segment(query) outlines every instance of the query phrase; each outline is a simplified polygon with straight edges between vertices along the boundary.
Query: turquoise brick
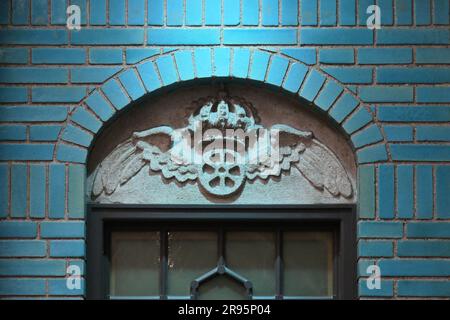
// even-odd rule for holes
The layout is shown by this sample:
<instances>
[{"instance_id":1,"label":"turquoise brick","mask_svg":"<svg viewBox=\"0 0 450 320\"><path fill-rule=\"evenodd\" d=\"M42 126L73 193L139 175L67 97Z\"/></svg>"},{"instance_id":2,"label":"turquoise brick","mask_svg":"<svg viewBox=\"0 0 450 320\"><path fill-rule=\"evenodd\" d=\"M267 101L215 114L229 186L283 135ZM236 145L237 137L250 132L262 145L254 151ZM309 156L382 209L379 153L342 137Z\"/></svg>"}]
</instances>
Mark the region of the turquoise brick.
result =
<instances>
[{"instance_id":1,"label":"turquoise brick","mask_svg":"<svg viewBox=\"0 0 450 320\"><path fill-rule=\"evenodd\" d=\"M211 50L208 48L197 48L199 49L195 49L194 55L196 68L196 74L198 78L206 78L212 76Z\"/></svg>"},{"instance_id":2,"label":"turquoise brick","mask_svg":"<svg viewBox=\"0 0 450 320\"><path fill-rule=\"evenodd\" d=\"M138 66L137 69L143 82L145 87L148 92L151 92L162 86L159 78L156 72L155 67L153 62L150 61L145 63Z\"/></svg>"},{"instance_id":3,"label":"turquoise brick","mask_svg":"<svg viewBox=\"0 0 450 320\"><path fill-rule=\"evenodd\" d=\"M58 147L56 156L57 160L64 162L66 162L85 163L87 155L87 150L85 149L64 144L60 144Z\"/></svg>"},{"instance_id":4,"label":"turquoise brick","mask_svg":"<svg viewBox=\"0 0 450 320\"><path fill-rule=\"evenodd\" d=\"M186 0L186 25L193 26L200 26L202 23L202 11L203 5L202 0Z\"/></svg>"},{"instance_id":5,"label":"turquoise brick","mask_svg":"<svg viewBox=\"0 0 450 320\"><path fill-rule=\"evenodd\" d=\"M127 48L126 51L126 63L129 64L134 64L140 62L140 61L153 56L157 54L159 54L160 50L159 49L145 48Z\"/></svg>"},{"instance_id":6,"label":"turquoise brick","mask_svg":"<svg viewBox=\"0 0 450 320\"><path fill-rule=\"evenodd\" d=\"M222 13L221 6L221 1L219 0L205 0L205 24L209 26L212 25L220 25L221 23L221 11Z\"/></svg>"},{"instance_id":7,"label":"turquoise brick","mask_svg":"<svg viewBox=\"0 0 450 320\"><path fill-rule=\"evenodd\" d=\"M439 219L450 219L450 199L449 195L450 187L450 166L438 166L436 169L436 214ZM450 154L450 147L446 146L446 152L448 158Z\"/></svg>"},{"instance_id":8,"label":"turquoise brick","mask_svg":"<svg viewBox=\"0 0 450 320\"><path fill-rule=\"evenodd\" d=\"M46 241L32 240L0 240L0 257L42 257L46 256Z\"/></svg>"},{"instance_id":9,"label":"turquoise brick","mask_svg":"<svg viewBox=\"0 0 450 320\"><path fill-rule=\"evenodd\" d=\"M413 170L413 166L409 165L399 165L397 168L397 206L398 218L404 219L408 219L413 218L414 210L414 193Z\"/></svg>"},{"instance_id":10,"label":"turquoise brick","mask_svg":"<svg viewBox=\"0 0 450 320\"><path fill-rule=\"evenodd\" d=\"M278 1L276 0L262 0L261 15L261 22L263 26L277 26L278 24Z\"/></svg>"},{"instance_id":11,"label":"turquoise brick","mask_svg":"<svg viewBox=\"0 0 450 320\"><path fill-rule=\"evenodd\" d=\"M361 131L353 135L352 135L351 139L353 143L356 148L360 148L364 146L378 142L383 140L383 137L378 127L374 124L373 124Z\"/></svg>"},{"instance_id":12,"label":"turquoise brick","mask_svg":"<svg viewBox=\"0 0 450 320\"><path fill-rule=\"evenodd\" d=\"M380 8L381 21L381 25L393 25L394 21L394 7L393 0L378 0L377 4Z\"/></svg>"},{"instance_id":13,"label":"turquoise brick","mask_svg":"<svg viewBox=\"0 0 450 320\"><path fill-rule=\"evenodd\" d=\"M101 29L93 29L83 28L77 32L71 31L71 44L76 45L142 45L144 41L144 29L123 29L119 28Z\"/></svg>"},{"instance_id":14,"label":"turquoise brick","mask_svg":"<svg viewBox=\"0 0 450 320\"><path fill-rule=\"evenodd\" d=\"M397 286L398 287L397 292L398 296L403 297L425 297L429 298L432 297L439 298L443 298L450 297L450 282L447 280L442 281L436 280L399 280Z\"/></svg>"},{"instance_id":15,"label":"turquoise brick","mask_svg":"<svg viewBox=\"0 0 450 320\"><path fill-rule=\"evenodd\" d=\"M81 107L78 107L71 117L71 120L94 133L97 133L99 129L100 129L102 124L94 115L90 113L85 109Z\"/></svg>"},{"instance_id":16,"label":"turquoise brick","mask_svg":"<svg viewBox=\"0 0 450 320\"><path fill-rule=\"evenodd\" d=\"M399 241L397 245L397 253L399 257L450 257L450 241L441 240L437 241L429 240L407 240L403 241Z\"/></svg>"},{"instance_id":17,"label":"turquoise brick","mask_svg":"<svg viewBox=\"0 0 450 320\"><path fill-rule=\"evenodd\" d=\"M384 161L388 159L386 148L384 144L377 144L379 145L371 146L367 147L357 151L357 155L358 163L369 163L373 162Z\"/></svg>"},{"instance_id":18,"label":"turquoise brick","mask_svg":"<svg viewBox=\"0 0 450 320\"><path fill-rule=\"evenodd\" d=\"M247 78L249 69L250 59L250 50L241 48L236 48L232 50L234 54L233 59L232 73L234 77L241 78Z\"/></svg>"},{"instance_id":19,"label":"turquoise brick","mask_svg":"<svg viewBox=\"0 0 450 320\"><path fill-rule=\"evenodd\" d=\"M309 101L313 101L317 95L326 79L324 75L313 69L311 71L304 82L301 89L299 93L299 95Z\"/></svg>"},{"instance_id":20,"label":"turquoise brick","mask_svg":"<svg viewBox=\"0 0 450 320\"><path fill-rule=\"evenodd\" d=\"M32 164L30 167L30 193L29 197L30 215L31 218L44 218L46 210L46 189L47 171L45 165L36 164Z\"/></svg>"},{"instance_id":21,"label":"turquoise brick","mask_svg":"<svg viewBox=\"0 0 450 320\"><path fill-rule=\"evenodd\" d=\"M145 22L145 0L128 0L128 15L127 19L128 25L132 25L143 26Z\"/></svg>"},{"instance_id":22,"label":"turquoise brick","mask_svg":"<svg viewBox=\"0 0 450 320\"><path fill-rule=\"evenodd\" d=\"M101 120L106 121L111 117L114 113L113 109L107 101L99 92L100 91L94 91L85 101L85 102L88 106ZM89 139L85 139L88 137L86 137L83 141L88 144L90 144L90 143Z\"/></svg>"},{"instance_id":23,"label":"turquoise brick","mask_svg":"<svg viewBox=\"0 0 450 320\"><path fill-rule=\"evenodd\" d=\"M125 94L116 80L112 79L108 81L101 87L102 91L107 98L112 104L115 108L120 110L130 103L130 101L129 97ZM105 115L107 114L111 115L113 114L112 110L110 114L110 112L105 110ZM102 105L107 106L102 103Z\"/></svg>"},{"instance_id":24,"label":"turquoise brick","mask_svg":"<svg viewBox=\"0 0 450 320\"><path fill-rule=\"evenodd\" d=\"M298 1L292 0L281 0L281 25L286 26L297 26L298 24Z\"/></svg>"},{"instance_id":25,"label":"turquoise brick","mask_svg":"<svg viewBox=\"0 0 450 320\"><path fill-rule=\"evenodd\" d=\"M278 56L274 56L271 61L266 81L267 83L278 86L281 86L288 67L289 65L289 60L285 58Z\"/></svg>"},{"instance_id":26,"label":"turquoise brick","mask_svg":"<svg viewBox=\"0 0 450 320\"><path fill-rule=\"evenodd\" d=\"M337 21L336 20L337 1L335 0L320 0L320 25L323 26L332 26L336 25Z\"/></svg>"},{"instance_id":27,"label":"turquoise brick","mask_svg":"<svg viewBox=\"0 0 450 320\"><path fill-rule=\"evenodd\" d=\"M26 132L26 126L8 125L6 126L0 126L0 140L3 141L23 141L25 140L27 135Z\"/></svg>"},{"instance_id":28,"label":"turquoise brick","mask_svg":"<svg viewBox=\"0 0 450 320\"><path fill-rule=\"evenodd\" d=\"M226 77L230 75L230 55L231 51L230 48L214 48L213 52L214 58L214 76L219 77Z\"/></svg>"},{"instance_id":29,"label":"turquoise brick","mask_svg":"<svg viewBox=\"0 0 450 320\"><path fill-rule=\"evenodd\" d=\"M431 1L429 0L414 0L414 4L415 22L417 26L425 25L429 25L431 22Z\"/></svg>"},{"instance_id":30,"label":"turquoise brick","mask_svg":"<svg viewBox=\"0 0 450 320\"><path fill-rule=\"evenodd\" d=\"M362 67L325 67L321 69L332 76L338 80L343 83L352 84L367 84L372 83L372 72L373 72L372 68Z\"/></svg>"},{"instance_id":31,"label":"turquoise brick","mask_svg":"<svg viewBox=\"0 0 450 320\"><path fill-rule=\"evenodd\" d=\"M450 64L450 48L416 48L416 63L433 64Z\"/></svg>"},{"instance_id":32,"label":"turquoise brick","mask_svg":"<svg viewBox=\"0 0 450 320\"><path fill-rule=\"evenodd\" d=\"M399 122L446 122L450 121L450 108L443 106L404 106L400 107L394 106L382 106L378 108L378 118L380 121Z\"/></svg>"},{"instance_id":33,"label":"turquoise brick","mask_svg":"<svg viewBox=\"0 0 450 320\"><path fill-rule=\"evenodd\" d=\"M409 222L407 225L407 237L410 238L450 238L450 222Z\"/></svg>"},{"instance_id":34,"label":"turquoise brick","mask_svg":"<svg viewBox=\"0 0 450 320\"><path fill-rule=\"evenodd\" d=\"M9 197L9 179L10 181L9 172L9 168L7 164L0 164L0 218L3 218L7 217L9 209L9 203L8 205ZM1 224L0 225L0 231L2 231Z\"/></svg>"},{"instance_id":35,"label":"turquoise brick","mask_svg":"<svg viewBox=\"0 0 450 320\"><path fill-rule=\"evenodd\" d=\"M65 279L49 279L48 282L48 291L49 295L56 296L65 296L64 299L65 301L67 298L67 296L81 296L85 294L85 280L81 278L81 284L79 289L72 289L72 290L68 288L66 282L68 281Z\"/></svg>"},{"instance_id":36,"label":"turquoise brick","mask_svg":"<svg viewBox=\"0 0 450 320\"><path fill-rule=\"evenodd\" d=\"M370 14L374 14L372 12L368 13L367 14L367 10L370 5L372 5L376 4L376 0L358 0L358 14L359 18L358 25L366 27L367 25L367 20Z\"/></svg>"},{"instance_id":37,"label":"turquoise brick","mask_svg":"<svg viewBox=\"0 0 450 320\"><path fill-rule=\"evenodd\" d=\"M388 222L368 221L358 222L358 236L362 238L403 238L403 224L400 222Z\"/></svg>"},{"instance_id":38,"label":"turquoise brick","mask_svg":"<svg viewBox=\"0 0 450 320\"><path fill-rule=\"evenodd\" d=\"M70 3L70 4L79 6L81 15L80 20L82 26L85 26L87 23L87 1L89 0L71 0Z\"/></svg>"},{"instance_id":39,"label":"turquoise brick","mask_svg":"<svg viewBox=\"0 0 450 320\"><path fill-rule=\"evenodd\" d=\"M85 49L65 48L32 48L32 63L37 64L84 64L86 61L86 53Z\"/></svg>"},{"instance_id":40,"label":"turquoise brick","mask_svg":"<svg viewBox=\"0 0 450 320\"><path fill-rule=\"evenodd\" d=\"M68 125L63 132L62 137L63 140L87 147L89 147L90 144L93 138L93 135L77 127L70 125Z\"/></svg>"},{"instance_id":41,"label":"turquoise brick","mask_svg":"<svg viewBox=\"0 0 450 320\"><path fill-rule=\"evenodd\" d=\"M164 85L169 85L178 81L178 78L174 63L173 58L170 54L169 56L163 56L159 58L156 60L156 64L158 68L161 79Z\"/></svg>"},{"instance_id":42,"label":"turquoise brick","mask_svg":"<svg viewBox=\"0 0 450 320\"><path fill-rule=\"evenodd\" d=\"M377 30L378 35L377 38L377 44L380 45L407 45L416 44L420 45L435 44L448 44L448 40L450 35L450 30L428 29L423 30L415 29L386 29Z\"/></svg>"},{"instance_id":43,"label":"turquoise brick","mask_svg":"<svg viewBox=\"0 0 450 320\"><path fill-rule=\"evenodd\" d=\"M416 90L416 96L417 102L430 103L436 102L437 103L449 103L450 101L450 86L445 86L447 87L417 87Z\"/></svg>"},{"instance_id":44,"label":"turquoise brick","mask_svg":"<svg viewBox=\"0 0 450 320\"><path fill-rule=\"evenodd\" d=\"M358 64L403 64L412 63L413 59L412 56L412 48L358 48Z\"/></svg>"},{"instance_id":45,"label":"turquoise brick","mask_svg":"<svg viewBox=\"0 0 450 320\"><path fill-rule=\"evenodd\" d=\"M35 238L37 235L37 225L35 222L27 221L8 221L2 220L4 221L0 221L0 238Z\"/></svg>"},{"instance_id":46,"label":"turquoise brick","mask_svg":"<svg viewBox=\"0 0 450 320\"><path fill-rule=\"evenodd\" d=\"M259 0L242 0L242 24L245 26L257 26L259 22Z\"/></svg>"},{"instance_id":47,"label":"turquoise brick","mask_svg":"<svg viewBox=\"0 0 450 320\"><path fill-rule=\"evenodd\" d=\"M420 165L416 167L415 177L416 183L416 211L416 215L418 219L431 219L433 214L433 183L432 166L428 165Z\"/></svg>"},{"instance_id":48,"label":"turquoise brick","mask_svg":"<svg viewBox=\"0 0 450 320\"><path fill-rule=\"evenodd\" d=\"M390 147L392 158L393 160L404 161L450 161L450 148L444 145L422 144L391 144Z\"/></svg>"},{"instance_id":49,"label":"turquoise brick","mask_svg":"<svg viewBox=\"0 0 450 320\"><path fill-rule=\"evenodd\" d=\"M413 139L413 128L409 126L393 125L385 125L384 127L383 125L384 132L388 141L393 142L408 141L412 141Z\"/></svg>"},{"instance_id":50,"label":"turquoise brick","mask_svg":"<svg viewBox=\"0 0 450 320\"><path fill-rule=\"evenodd\" d=\"M73 68L71 71L71 77L72 83L78 83L82 84L87 83L101 83L108 79L121 70L121 67L81 67L77 68Z\"/></svg>"},{"instance_id":51,"label":"turquoise brick","mask_svg":"<svg viewBox=\"0 0 450 320\"><path fill-rule=\"evenodd\" d=\"M164 0L148 0L148 24L151 25L162 26L164 22Z\"/></svg>"},{"instance_id":52,"label":"turquoise brick","mask_svg":"<svg viewBox=\"0 0 450 320\"><path fill-rule=\"evenodd\" d=\"M153 45L209 45L220 44L220 33L219 29L174 29L148 29L148 44Z\"/></svg>"},{"instance_id":53,"label":"turquoise brick","mask_svg":"<svg viewBox=\"0 0 450 320\"><path fill-rule=\"evenodd\" d=\"M358 290L359 296L366 297L392 297L394 294L394 282L391 280L381 280L381 284L380 289L369 289L367 286L367 279L360 279L359 281Z\"/></svg>"},{"instance_id":54,"label":"turquoise brick","mask_svg":"<svg viewBox=\"0 0 450 320\"><path fill-rule=\"evenodd\" d=\"M303 26L316 26L318 23L318 19L317 15L318 11L318 4L317 0L300 0L300 12L302 12L302 14L300 18L300 24Z\"/></svg>"},{"instance_id":55,"label":"turquoise brick","mask_svg":"<svg viewBox=\"0 0 450 320\"><path fill-rule=\"evenodd\" d=\"M448 25L450 17L449 16L450 8L450 4L448 0L434 0L434 24L441 25Z\"/></svg>"},{"instance_id":56,"label":"turquoise brick","mask_svg":"<svg viewBox=\"0 0 450 320\"><path fill-rule=\"evenodd\" d=\"M64 87L54 87L49 86L45 87L38 87L32 88L32 102L51 103L77 103L85 97L86 93L86 87L82 86Z\"/></svg>"},{"instance_id":57,"label":"turquoise brick","mask_svg":"<svg viewBox=\"0 0 450 320\"><path fill-rule=\"evenodd\" d=\"M390 83L445 83L450 82L450 68L432 68L420 67L418 68L377 68L377 82L389 84Z\"/></svg>"},{"instance_id":58,"label":"turquoise brick","mask_svg":"<svg viewBox=\"0 0 450 320\"><path fill-rule=\"evenodd\" d=\"M50 250L50 257L84 257L85 253L85 242L82 240L54 240L49 242Z\"/></svg>"},{"instance_id":59,"label":"turquoise brick","mask_svg":"<svg viewBox=\"0 0 450 320\"><path fill-rule=\"evenodd\" d=\"M276 29L268 28L255 29L243 28L228 28L223 30L223 43L227 45L255 45L260 44L271 45L275 45L277 44L282 45L297 44L297 31L294 29L286 29L280 28Z\"/></svg>"},{"instance_id":60,"label":"turquoise brick","mask_svg":"<svg viewBox=\"0 0 450 320\"><path fill-rule=\"evenodd\" d=\"M366 270L371 266L376 265L376 260L370 259L361 258L358 260L357 273L358 271L358 276L363 277L367 277L373 273Z\"/></svg>"},{"instance_id":61,"label":"turquoise brick","mask_svg":"<svg viewBox=\"0 0 450 320\"><path fill-rule=\"evenodd\" d=\"M223 2L223 21L224 25L229 26L235 26L239 24L240 22L240 0L228 0Z\"/></svg>"},{"instance_id":62,"label":"turquoise brick","mask_svg":"<svg viewBox=\"0 0 450 320\"><path fill-rule=\"evenodd\" d=\"M28 49L24 48L0 48L0 63L3 64L26 64L28 61Z\"/></svg>"},{"instance_id":63,"label":"turquoise brick","mask_svg":"<svg viewBox=\"0 0 450 320\"><path fill-rule=\"evenodd\" d=\"M375 218L375 166L359 166L358 171L358 181L359 179L358 188L358 193L359 197L358 206L358 213L360 218Z\"/></svg>"},{"instance_id":64,"label":"turquoise brick","mask_svg":"<svg viewBox=\"0 0 450 320\"><path fill-rule=\"evenodd\" d=\"M290 68L286 77L286 79L284 83L283 84L283 88L291 92L296 93L299 89L308 71L308 69L305 65L298 63L293 63Z\"/></svg>"},{"instance_id":65,"label":"turquoise brick","mask_svg":"<svg viewBox=\"0 0 450 320\"><path fill-rule=\"evenodd\" d=\"M363 101L368 102L413 102L413 87L400 87L378 86L369 86L367 87L359 87L359 96Z\"/></svg>"},{"instance_id":66,"label":"turquoise brick","mask_svg":"<svg viewBox=\"0 0 450 320\"><path fill-rule=\"evenodd\" d=\"M0 68L0 83L68 83L68 70L64 68L30 68Z\"/></svg>"},{"instance_id":67,"label":"turquoise brick","mask_svg":"<svg viewBox=\"0 0 450 320\"><path fill-rule=\"evenodd\" d=\"M65 25L66 23L66 12L67 6L66 1L56 0L51 0L51 24L58 25Z\"/></svg>"},{"instance_id":68,"label":"turquoise brick","mask_svg":"<svg viewBox=\"0 0 450 320\"><path fill-rule=\"evenodd\" d=\"M394 165L380 165L378 171L378 200L379 204L378 209L378 214L380 218L385 219L390 219L394 218L395 212L395 204L394 177Z\"/></svg>"},{"instance_id":69,"label":"turquoise brick","mask_svg":"<svg viewBox=\"0 0 450 320\"><path fill-rule=\"evenodd\" d=\"M416 137L417 141L450 141L450 127L434 126L418 126L416 129Z\"/></svg>"},{"instance_id":70,"label":"turquoise brick","mask_svg":"<svg viewBox=\"0 0 450 320\"><path fill-rule=\"evenodd\" d=\"M124 0L109 0L109 24L112 25L120 26L125 25L126 15L125 17L126 9L126 1Z\"/></svg>"},{"instance_id":71,"label":"turquoise brick","mask_svg":"<svg viewBox=\"0 0 450 320\"><path fill-rule=\"evenodd\" d=\"M252 79L262 81L266 78L265 77L267 70L270 57L268 53L260 51L254 51L253 54L252 65L251 65L249 77Z\"/></svg>"},{"instance_id":72,"label":"turquoise brick","mask_svg":"<svg viewBox=\"0 0 450 320\"><path fill-rule=\"evenodd\" d=\"M396 21L397 25L412 25L413 21L412 12L412 0L396 0Z\"/></svg>"},{"instance_id":73,"label":"turquoise brick","mask_svg":"<svg viewBox=\"0 0 450 320\"><path fill-rule=\"evenodd\" d=\"M307 64L311 65L316 63L316 50L313 48L297 48L295 49L282 49L281 52L282 53Z\"/></svg>"},{"instance_id":74,"label":"turquoise brick","mask_svg":"<svg viewBox=\"0 0 450 320\"><path fill-rule=\"evenodd\" d=\"M55 260L33 259L0 259L0 275L5 276L61 276L65 275L65 266L66 262L63 260Z\"/></svg>"},{"instance_id":75,"label":"turquoise brick","mask_svg":"<svg viewBox=\"0 0 450 320\"><path fill-rule=\"evenodd\" d=\"M65 214L65 201L66 181L65 166L62 164L52 164L49 166L48 189L48 207L49 217L54 219L59 218L64 218Z\"/></svg>"},{"instance_id":76,"label":"turquoise brick","mask_svg":"<svg viewBox=\"0 0 450 320\"><path fill-rule=\"evenodd\" d=\"M0 4L0 24L8 24L10 20L9 14L10 12L10 1L1 1Z\"/></svg>"},{"instance_id":77,"label":"turquoise brick","mask_svg":"<svg viewBox=\"0 0 450 320\"><path fill-rule=\"evenodd\" d=\"M68 33L66 30L46 29L10 29L6 30L0 30L0 44L4 44L31 45L63 45L68 43Z\"/></svg>"},{"instance_id":78,"label":"turquoise brick","mask_svg":"<svg viewBox=\"0 0 450 320\"><path fill-rule=\"evenodd\" d=\"M334 119L339 123L341 123L349 114L355 110L359 103L358 100L349 93L344 93L336 102L333 107L329 112L330 116Z\"/></svg>"},{"instance_id":79,"label":"turquoise brick","mask_svg":"<svg viewBox=\"0 0 450 320\"><path fill-rule=\"evenodd\" d=\"M450 261L446 260L423 260L421 259L411 260L381 260L379 264L381 271L384 276L450 276Z\"/></svg>"},{"instance_id":80,"label":"turquoise brick","mask_svg":"<svg viewBox=\"0 0 450 320\"><path fill-rule=\"evenodd\" d=\"M146 92L143 85L136 72L133 67L133 69L129 69L119 75L119 77L120 81L125 89L132 100L136 100L142 97Z\"/></svg>"},{"instance_id":81,"label":"turquoise brick","mask_svg":"<svg viewBox=\"0 0 450 320\"><path fill-rule=\"evenodd\" d=\"M94 1L90 1L90 15L89 13L90 19L90 24L92 25L99 26L106 25L106 15L107 11L106 4L106 0L96 0Z\"/></svg>"},{"instance_id":82,"label":"turquoise brick","mask_svg":"<svg viewBox=\"0 0 450 320\"><path fill-rule=\"evenodd\" d=\"M343 124L343 129L349 134L351 134L356 131L360 129L367 124L372 121L373 117L365 107L361 107L353 113Z\"/></svg>"},{"instance_id":83,"label":"turquoise brick","mask_svg":"<svg viewBox=\"0 0 450 320\"><path fill-rule=\"evenodd\" d=\"M329 29L325 28L321 29L314 28L308 29L305 28L300 30L300 44L305 45L369 45L373 44L373 34L371 30L367 29L347 29L349 28L341 29Z\"/></svg>"},{"instance_id":84,"label":"turquoise brick","mask_svg":"<svg viewBox=\"0 0 450 320\"><path fill-rule=\"evenodd\" d=\"M29 23L30 1L28 0L12 0L12 24L17 25L26 25Z\"/></svg>"},{"instance_id":85,"label":"turquoise brick","mask_svg":"<svg viewBox=\"0 0 450 320\"><path fill-rule=\"evenodd\" d=\"M46 279L35 279L13 278L4 278L0 280L0 295L5 295L18 296L20 295L31 296L46 295Z\"/></svg>"},{"instance_id":86,"label":"turquoise brick","mask_svg":"<svg viewBox=\"0 0 450 320\"><path fill-rule=\"evenodd\" d=\"M322 49L319 53L319 61L320 63L329 64L353 64L354 62L354 53L353 49Z\"/></svg>"},{"instance_id":87,"label":"turquoise brick","mask_svg":"<svg viewBox=\"0 0 450 320\"><path fill-rule=\"evenodd\" d=\"M355 26L356 24L356 0L339 0L339 25L344 26Z\"/></svg>"},{"instance_id":88,"label":"turquoise brick","mask_svg":"<svg viewBox=\"0 0 450 320\"><path fill-rule=\"evenodd\" d=\"M85 206L84 200L85 198L85 181L86 171L84 165L69 165L68 176L68 212L69 218L84 218Z\"/></svg>"},{"instance_id":89,"label":"turquoise brick","mask_svg":"<svg viewBox=\"0 0 450 320\"><path fill-rule=\"evenodd\" d=\"M343 89L343 87L336 82L331 80L328 80L319 94L315 101L315 104L325 111L328 111L329 109L333 104L336 100L338 96L342 93Z\"/></svg>"},{"instance_id":90,"label":"turquoise brick","mask_svg":"<svg viewBox=\"0 0 450 320\"><path fill-rule=\"evenodd\" d=\"M100 48L94 48L89 50L89 59L90 63L95 64L121 64L122 62L122 49Z\"/></svg>"},{"instance_id":91,"label":"turquoise brick","mask_svg":"<svg viewBox=\"0 0 450 320\"><path fill-rule=\"evenodd\" d=\"M358 241L358 255L361 257L393 257L393 241L384 241L362 240Z\"/></svg>"},{"instance_id":92,"label":"turquoise brick","mask_svg":"<svg viewBox=\"0 0 450 320\"><path fill-rule=\"evenodd\" d=\"M45 221L40 224L41 237L45 239L53 238L57 239L64 238L84 238L85 234L85 222L71 222L67 221L61 222L55 222Z\"/></svg>"},{"instance_id":93,"label":"turquoise brick","mask_svg":"<svg viewBox=\"0 0 450 320\"><path fill-rule=\"evenodd\" d=\"M0 160L27 160L34 161L32 160L40 161L53 160L53 155L54 145L48 144L6 144L4 145L0 145Z\"/></svg>"},{"instance_id":94,"label":"turquoise brick","mask_svg":"<svg viewBox=\"0 0 450 320\"><path fill-rule=\"evenodd\" d=\"M11 217L20 218L26 217L27 211L27 178L28 174L27 170L27 165L16 164L11 167Z\"/></svg>"},{"instance_id":95,"label":"turquoise brick","mask_svg":"<svg viewBox=\"0 0 450 320\"><path fill-rule=\"evenodd\" d=\"M166 22L168 26L181 26L183 23L184 14L183 1L181 0L166 0L167 14L167 22Z\"/></svg>"}]
</instances>

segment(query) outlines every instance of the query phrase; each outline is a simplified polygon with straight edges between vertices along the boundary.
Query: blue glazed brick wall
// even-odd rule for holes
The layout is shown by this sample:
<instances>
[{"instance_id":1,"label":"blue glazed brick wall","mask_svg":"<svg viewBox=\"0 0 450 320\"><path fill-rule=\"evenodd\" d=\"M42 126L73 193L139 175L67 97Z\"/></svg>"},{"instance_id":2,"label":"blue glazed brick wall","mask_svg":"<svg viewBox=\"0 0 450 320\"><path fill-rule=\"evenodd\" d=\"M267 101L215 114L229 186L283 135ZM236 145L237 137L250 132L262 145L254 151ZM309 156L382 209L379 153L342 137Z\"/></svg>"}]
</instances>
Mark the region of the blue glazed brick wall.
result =
<instances>
[{"instance_id":1,"label":"blue glazed brick wall","mask_svg":"<svg viewBox=\"0 0 450 320\"><path fill-rule=\"evenodd\" d=\"M450 297L450 59L449 0L380 0L376 1L334 0L186 0L1 0L0 8L0 297L84 297L84 281L81 290L68 290L65 284L66 268L77 264L84 273L85 245L85 163L89 147L96 134L114 114L142 96L167 85L198 78L225 77L248 79L266 83L313 102L316 108L327 114L349 137L358 160L358 239L359 292L360 298L429 298ZM80 5L82 30L72 32L65 27L67 4ZM367 7L377 1L382 13L381 30L366 29ZM366 267L372 264L380 266L382 278L381 290L368 290Z\"/></svg>"}]
</instances>

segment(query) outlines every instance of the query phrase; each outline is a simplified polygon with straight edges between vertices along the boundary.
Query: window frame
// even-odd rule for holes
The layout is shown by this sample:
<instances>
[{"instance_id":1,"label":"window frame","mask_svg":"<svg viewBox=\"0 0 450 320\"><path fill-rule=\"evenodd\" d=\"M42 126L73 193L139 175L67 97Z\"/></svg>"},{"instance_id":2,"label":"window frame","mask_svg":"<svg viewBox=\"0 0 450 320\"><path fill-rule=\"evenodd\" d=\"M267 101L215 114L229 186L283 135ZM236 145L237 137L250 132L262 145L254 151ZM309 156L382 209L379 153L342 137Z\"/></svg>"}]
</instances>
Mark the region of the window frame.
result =
<instances>
[{"instance_id":1,"label":"window frame","mask_svg":"<svg viewBox=\"0 0 450 320\"><path fill-rule=\"evenodd\" d=\"M356 214L356 204L299 205L265 205L261 206L251 205L139 205L117 204L93 204L88 204L87 217L87 230L86 239L87 245L86 278L86 299L108 299L109 269L109 260L107 254L106 246L109 235L108 226L112 223L129 224L146 223L158 225L166 223L174 224L181 223L195 224L210 222L244 222L248 223L275 222L283 224L293 222L315 225L319 228L326 226L334 225L338 233L335 275L336 292L334 298L339 299L356 299L357 293ZM164 275L159 280L163 281Z\"/></svg>"}]
</instances>

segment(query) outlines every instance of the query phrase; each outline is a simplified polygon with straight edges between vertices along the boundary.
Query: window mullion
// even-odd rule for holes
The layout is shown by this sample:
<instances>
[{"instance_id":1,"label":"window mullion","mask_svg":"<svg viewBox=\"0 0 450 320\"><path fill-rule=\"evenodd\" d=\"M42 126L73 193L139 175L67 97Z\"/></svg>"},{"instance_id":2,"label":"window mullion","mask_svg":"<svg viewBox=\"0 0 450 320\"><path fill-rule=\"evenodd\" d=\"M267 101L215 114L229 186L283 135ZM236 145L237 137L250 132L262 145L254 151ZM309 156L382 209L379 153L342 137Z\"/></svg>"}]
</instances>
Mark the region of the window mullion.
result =
<instances>
[{"instance_id":1,"label":"window mullion","mask_svg":"<svg viewBox=\"0 0 450 320\"><path fill-rule=\"evenodd\" d=\"M276 235L276 260L275 264L276 280L276 299L282 299L282 294L283 292L282 287L283 273L282 248L282 233L280 228L277 228Z\"/></svg>"},{"instance_id":2,"label":"window mullion","mask_svg":"<svg viewBox=\"0 0 450 320\"><path fill-rule=\"evenodd\" d=\"M167 288L168 266L168 234L167 230L164 229L160 231L160 298L163 299L167 299Z\"/></svg>"}]
</instances>

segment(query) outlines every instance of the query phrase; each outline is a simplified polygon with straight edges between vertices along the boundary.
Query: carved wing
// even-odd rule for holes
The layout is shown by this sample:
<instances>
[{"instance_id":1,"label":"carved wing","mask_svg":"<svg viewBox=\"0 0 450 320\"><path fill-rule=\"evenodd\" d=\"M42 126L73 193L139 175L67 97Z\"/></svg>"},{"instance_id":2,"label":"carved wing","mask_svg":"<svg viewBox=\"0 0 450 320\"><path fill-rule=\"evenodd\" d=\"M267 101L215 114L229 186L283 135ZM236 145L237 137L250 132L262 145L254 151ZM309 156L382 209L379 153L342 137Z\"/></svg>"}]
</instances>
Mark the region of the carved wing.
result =
<instances>
[{"instance_id":1,"label":"carved wing","mask_svg":"<svg viewBox=\"0 0 450 320\"><path fill-rule=\"evenodd\" d=\"M269 157L267 161L260 162L258 165L249 166L247 172L247 178L252 180L258 177L262 179L266 179L270 176L276 176L280 175L282 171L288 171L292 166L296 167L307 180L315 187L321 190L325 189L330 192L333 196L343 196L347 198L351 197L353 193L351 182L344 168L338 159L331 150L314 138L312 133L301 131L286 125L275 125L271 129L279 130L279 157Z\"/></svg>"},{"instance_id":2,"label":"carved wing","mask_svg":"<svg viewBox=\"0 0 450 320\"><path fill-rule=\"evenodd\" d=\"M101 163L95 170L94 175L92 192L95 197L99 196L103 191L108 195L113 194L119 185L123 185L138 173L148 164L151 171L157 172L161 172L164 177L168 179L175 178L180 182L185 182L188 180L195 180L197 177L197 167L177 161L171 155L171 149L164 151L157 146L146 141L147 138L153 135L162 134L167 136L172 140L171 133L173 130L167 127L158 127L142 132L134 133L132 138L118 145ZM175 143L171 141L171 147Z\"/></svg>"}]
</instances>

